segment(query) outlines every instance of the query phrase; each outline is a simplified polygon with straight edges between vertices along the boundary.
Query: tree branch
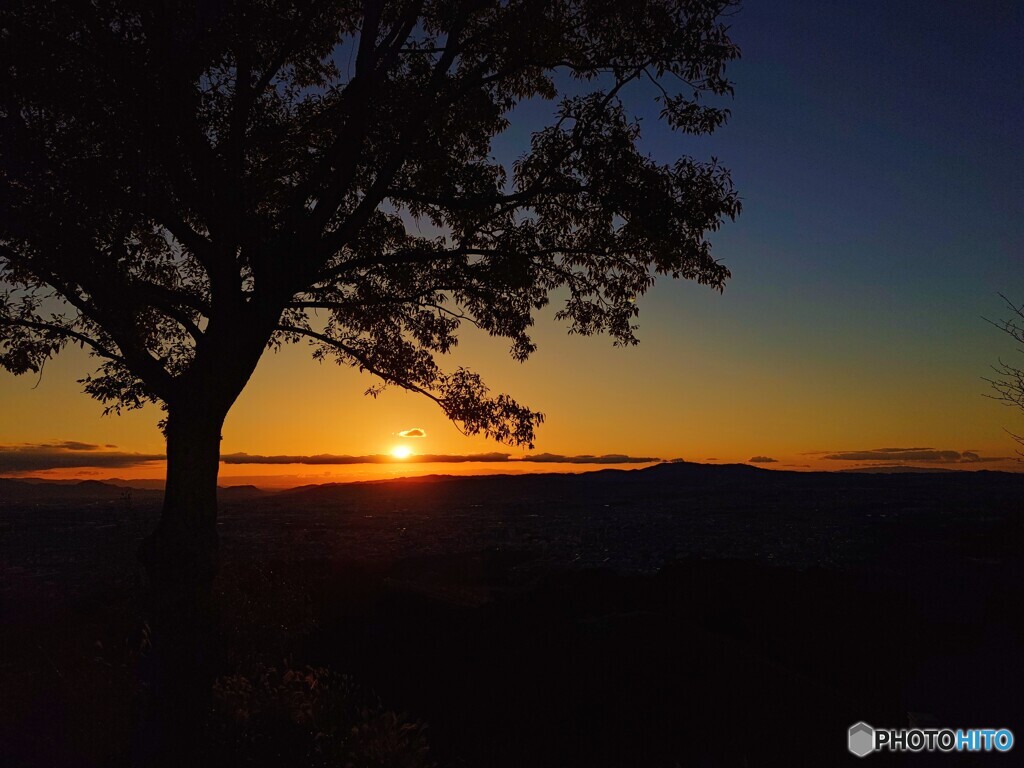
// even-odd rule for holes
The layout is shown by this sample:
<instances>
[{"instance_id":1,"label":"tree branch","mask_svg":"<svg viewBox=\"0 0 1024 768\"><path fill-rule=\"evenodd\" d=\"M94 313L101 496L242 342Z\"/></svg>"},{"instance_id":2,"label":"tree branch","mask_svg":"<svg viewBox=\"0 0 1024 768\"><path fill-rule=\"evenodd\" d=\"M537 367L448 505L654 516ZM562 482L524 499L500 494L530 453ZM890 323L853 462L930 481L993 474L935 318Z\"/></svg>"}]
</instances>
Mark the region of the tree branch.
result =
<instances>
[{"instance_id":1,"label":"tree branch","mask_svg":"<svg viewBox=\"0 0 1024 768\"><path fill-rule=\"evenodd\" d=\"M324 334L309 329L281 324L276 327L277 331L296 334L308 337L340 351L349 356L354 360L364 369L381 379L410 391L426 396L443 407L444 403L440 398L424 388L386 372L374 365L367 356L338 340Z\"/></svg>"},{"instance_id":2,"label":"tree branch","mask_svg":"<svg viewBox=\"0 0 1024 768\"><path fill-rule=\"evenodd\" d=\"M126 360L108 349L98 341L84 334L69 328L55 324L28 320L17 320L6 318L0 318L0 325L28 328L34 330L51 332L79 342L91 348L100 356L127 366Z\"/></svg>"}]
</instances>

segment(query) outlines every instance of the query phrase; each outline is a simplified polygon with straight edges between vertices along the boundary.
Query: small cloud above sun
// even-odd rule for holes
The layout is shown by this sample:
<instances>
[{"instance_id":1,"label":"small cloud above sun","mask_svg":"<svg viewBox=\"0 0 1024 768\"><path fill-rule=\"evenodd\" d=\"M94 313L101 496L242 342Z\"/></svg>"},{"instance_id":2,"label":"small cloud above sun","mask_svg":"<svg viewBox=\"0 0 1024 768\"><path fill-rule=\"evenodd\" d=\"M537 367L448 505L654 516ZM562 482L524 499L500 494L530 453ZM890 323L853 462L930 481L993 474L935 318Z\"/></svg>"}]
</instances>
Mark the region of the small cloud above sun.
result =
<instances>
[{"instance_id":1,"label":"small cloud above sun","mask_svg":"<svg viewBox=\"0 0 1024 768\"><path fill-rule=\"evenodd\" d=\"M404 445L397 445L391 449L390 454L392 458L399 460L403 460L408 458L415 453L412 449ZM421 428L413 428L396 433L398 437L407 438L422 438L426 437L426 431Z\"/></svg>"}]
</instances>

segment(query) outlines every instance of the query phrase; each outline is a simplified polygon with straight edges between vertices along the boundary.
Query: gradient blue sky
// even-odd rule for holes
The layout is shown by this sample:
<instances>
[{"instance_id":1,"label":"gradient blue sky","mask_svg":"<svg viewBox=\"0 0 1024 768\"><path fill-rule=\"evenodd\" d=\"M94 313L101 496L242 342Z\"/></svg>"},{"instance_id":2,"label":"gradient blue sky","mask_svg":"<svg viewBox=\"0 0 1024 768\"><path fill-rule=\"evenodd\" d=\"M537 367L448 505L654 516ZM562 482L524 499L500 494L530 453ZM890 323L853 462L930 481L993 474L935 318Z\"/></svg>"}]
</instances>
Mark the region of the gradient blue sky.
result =
<instances>
[{"instance_id":1,"label":"gradient blue sky","mask_svg":"<svg viewBox=\"0 0 1024 768\"><path fill-rule=\"evenodd\" d=\"M865 461L822 460L822 455L898 446L977 453L983 458L1012 457L1015 445L1002 427L1024 431L1024 417L984 398L984 376L996 358L1016 355L1012 342L981 319L1005 315L998 292L1024 303L1024 155L1020 141L1024 107L1024 5L1016 2L750 2L730 21L744 57L729 69L737 87L731 122L710 138L677 137L657 125L656 108L642 110L645 148L658 159L717 156L731 170L745 206L741 217L713 236L716 253L734 272L724 296L687 283L662 282L641 302L640 348L614 350L607 339L568 338L547 316L538 325L540 352L523 367L506 359L504 346L468 333L452 361L474 365L493 384L548 414L537 449L562 454L605 453L743 461L757 455L778 459L774 466L850 467ZM370 381L352 372L310 362L300 347L264 361L225 425L224 450L266 454L370 454L389 451L401 430L422 426L428 435L411 445L419 452L463 454L497 449L493 443L464 437L444 422L433 405L401 393L387 393L375 402L360 396ZM155 411L104 420L74 382L88 364L74 352L48 366L42 384L0 373L0 445L80 440L142 452L160 451ZM529 105L494 148L501 158L521 150L533 122L551 105ZM977 464L1013 468L1009 460Z\"/></svg>"}]
</instances>

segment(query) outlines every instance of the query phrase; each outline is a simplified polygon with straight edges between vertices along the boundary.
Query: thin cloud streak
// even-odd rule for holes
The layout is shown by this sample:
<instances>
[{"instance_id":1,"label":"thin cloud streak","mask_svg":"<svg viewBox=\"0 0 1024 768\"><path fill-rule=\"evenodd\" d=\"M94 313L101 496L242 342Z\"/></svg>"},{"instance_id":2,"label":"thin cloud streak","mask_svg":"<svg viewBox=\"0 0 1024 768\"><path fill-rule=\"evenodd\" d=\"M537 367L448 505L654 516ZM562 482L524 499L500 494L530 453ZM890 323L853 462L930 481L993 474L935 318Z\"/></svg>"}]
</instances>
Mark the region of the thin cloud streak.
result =
<instances>
[{"instance_id":1,"label":"thin cloud streak","mask_svg":"<svg viewBox=\"0 0 1024 768\"><path fill-rule=\"evenodd\" d=\"M636 457L619 454L571 456L547 453L527 455L522 457L515 457L507 453L492 452L476 454L415 454L401 460L387 454L361 455L357 456L325 454L307 456L303 455L281 455L269 456L240 453L223 455L221 459L224 464L292 464L323 465L436 463L521 463L621 464L644 463L656 463L663 460L655 457Z\"/></svg>"},{"instance_id":2,"label":"thin cloud streak","mask_svg":"<svg viewBox=\"0 0 1024 768\"><path fill-rule=\"evenodd\" d=\"M1005 460L1007 457L983 457L973 451L942 450L930 448L916 448L884 448L855 451L843 451L831 453L820 457L827 460L862 462L914 462L944 464L968 464L993 462Z\"/></svg>"},{"instance_id":3,"label":"thin cloud streak","mask_svg":"<svg viewBox=\"0 0 1024 768\"><path fill-rule=\"evenodd\" d=\"M592 455L567 455L543 453L518 457L508 453L494 452L471 454L414 454L401 460L389 454L353 455L320 454L316 455L261 455L241 453L223 454L220 461L226 465L349 465L455 463L550 463L603 465L656 463L663 460L656 457L636 457L622 454ZM0 445L0 474L4 474L63 469L124 469L143 466L166 459L165 454L148 454L103 450L103 446L75 441L63 441L50 443L9 445Z\"/></svg>"},{"instance_id":4,"label":"thin cloud streak","mask_svg":"<svg viewBox=\"0 0 1024 768\"><path fill-rule=\"evenodd\" d=\"M101 446L73 441L63 441L58 443L36 444L0 445L0 474L57 469L80 468L95 468L114 469L136 467L155 461L163 460L165 456L161 454L146 454L100 450Z\"/></svg>"}]
</instances>

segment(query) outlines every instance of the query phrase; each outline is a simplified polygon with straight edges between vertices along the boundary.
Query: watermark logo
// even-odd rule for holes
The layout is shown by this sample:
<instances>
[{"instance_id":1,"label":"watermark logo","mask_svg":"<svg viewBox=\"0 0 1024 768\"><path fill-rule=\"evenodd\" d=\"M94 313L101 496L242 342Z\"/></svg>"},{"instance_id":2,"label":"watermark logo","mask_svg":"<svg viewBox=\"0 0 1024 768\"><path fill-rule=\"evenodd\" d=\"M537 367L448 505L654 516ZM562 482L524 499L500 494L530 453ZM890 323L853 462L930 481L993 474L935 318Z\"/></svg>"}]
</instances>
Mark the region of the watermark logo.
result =
<instances>
[{"instance_id":1,"label":"watermark logo","mask_svg":"<svg viewBox=\"0 0 1024 768\"><path fill-rule=\"evenodd\" d=\"M903 752L937 751L946 752L1008 752L1012 747L1015 739L1011 730L1004 728L942 729L938 728L912 728L894 729L876 728L864 722L858 722L848 729L848 750L857 757L864 757L873 752L880 751Z\"/></svg>"},{"instance_id":2,"label":"watermark logo","mask_svg":"<svg viewBox=\"0 0 1024 768\"><path fill-rule=\"evenodd\" d=\"M859 757L864 757L875 749L874 744L874 729L869 725L863 722L859 722L850 727L848 735L848 748L850 752Z\"/></svg>"}]
</instances>

